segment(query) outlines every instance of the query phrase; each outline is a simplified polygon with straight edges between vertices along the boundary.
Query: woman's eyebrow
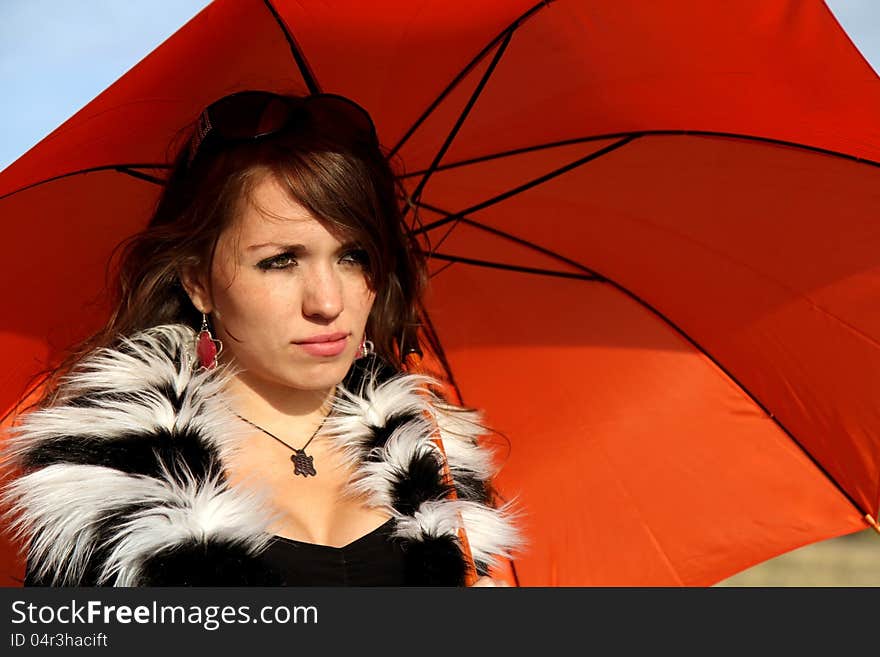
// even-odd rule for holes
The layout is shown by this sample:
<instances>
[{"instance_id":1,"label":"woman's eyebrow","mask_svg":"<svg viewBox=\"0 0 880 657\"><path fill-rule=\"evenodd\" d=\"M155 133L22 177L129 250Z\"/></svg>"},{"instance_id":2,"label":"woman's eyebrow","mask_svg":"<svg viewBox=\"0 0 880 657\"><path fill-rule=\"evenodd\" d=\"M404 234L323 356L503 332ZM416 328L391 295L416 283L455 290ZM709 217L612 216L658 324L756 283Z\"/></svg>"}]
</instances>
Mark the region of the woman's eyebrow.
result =
<instances>
[{"instance_id":1,"label":"woman's eyebrow","mask_svg":"<svg viewBox=\"0 0 880 657\"><path fill-rule=\"evenodd\" d=\"M287 244L275 242L267 242L265 243L261 243L248 246L246 250L254 250L267 247L271 247L282 248L286 250L298 252L307 251L306 245L298 244Z\"/></svg>"},{"instance_id":2,"label":"woman's eyebrow","mask_svg":"<svg viewBox=\"0 0 880 657\"><path fill-rule=\"evenodd\" d=\"M290 252L299 253L308 252L308 248L304 245L300 244L288 244L277 242L266 242L248 246L246 250L255 250L268 247L273 247L283 249ZM338 247L337 252L340 252L360 246L357 241L352 240L344 243Z\"/></svg>"}]
</instances>

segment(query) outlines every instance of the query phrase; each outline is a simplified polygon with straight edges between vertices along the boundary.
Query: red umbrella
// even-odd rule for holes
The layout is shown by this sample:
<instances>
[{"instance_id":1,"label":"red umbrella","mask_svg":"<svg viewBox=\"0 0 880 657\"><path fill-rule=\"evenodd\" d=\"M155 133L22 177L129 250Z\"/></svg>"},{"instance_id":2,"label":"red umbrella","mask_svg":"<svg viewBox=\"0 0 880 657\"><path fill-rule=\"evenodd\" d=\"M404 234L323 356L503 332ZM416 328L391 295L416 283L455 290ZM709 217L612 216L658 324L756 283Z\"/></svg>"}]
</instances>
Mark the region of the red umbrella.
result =
<instances>
[{"instance_id":1,"label":"red umbrella","mask_svg":"<svg viewBox=\"0 0 880 657\"><path fill-rule=\"evenodd\" d=\"M407 202L434 267L427 312L446 354L433 364L466 404L486 409L486 421L509 438L510 451L497 485L507 497L518 496L531 546L514 564L521 585L707 585L789 549L874 525L880 503L880 318L875 297L880 279L880 234L875 219L880 203L880 83L821 1L755 0L734 3L553 0L318 2L218 0L0 175L5 307L0 349L5 367L0 404L12 407L33 372L103 320L98 294L111 247L147 221L169 159L168 145L208 102L226 93L256 87L297 94L321 91L347 95L371 111L384 142L398 159Z\"/></svg>"}]
</instances>

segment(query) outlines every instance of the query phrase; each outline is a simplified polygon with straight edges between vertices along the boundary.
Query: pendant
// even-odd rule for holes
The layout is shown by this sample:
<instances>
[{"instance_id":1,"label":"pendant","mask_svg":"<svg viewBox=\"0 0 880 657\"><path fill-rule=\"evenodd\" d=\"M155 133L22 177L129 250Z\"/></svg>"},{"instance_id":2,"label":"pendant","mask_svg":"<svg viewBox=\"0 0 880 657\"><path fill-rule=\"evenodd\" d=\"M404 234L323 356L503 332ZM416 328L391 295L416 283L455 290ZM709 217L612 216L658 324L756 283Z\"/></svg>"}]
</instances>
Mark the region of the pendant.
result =
<instances>
[{"instance_id":1,"label":"pendant","mask_svg":"<svg viewBox=\"0 0 880 657\"><path fill-rule=\"evenodd\" d=\"M220 351L216 345L220 342L214 339L208 330L203 330L198 333L196 344L196 350L198 361L202 368L207 369L213 369L217 364L217 357Z\"/></svg>"},{"instance_id":2,"label":"pendant","mask_svg":"<svg viewBox=\"0 0 880 657\"><path fill-rule=\"evenodd\" d=\"M294 465L294 475L300 475L305 477L312 476L316 476L317 473L314 467L313 460L313 456L309 456L302 450L294 450L295 452L290 458Z\"/></svg>"}]
</instances>

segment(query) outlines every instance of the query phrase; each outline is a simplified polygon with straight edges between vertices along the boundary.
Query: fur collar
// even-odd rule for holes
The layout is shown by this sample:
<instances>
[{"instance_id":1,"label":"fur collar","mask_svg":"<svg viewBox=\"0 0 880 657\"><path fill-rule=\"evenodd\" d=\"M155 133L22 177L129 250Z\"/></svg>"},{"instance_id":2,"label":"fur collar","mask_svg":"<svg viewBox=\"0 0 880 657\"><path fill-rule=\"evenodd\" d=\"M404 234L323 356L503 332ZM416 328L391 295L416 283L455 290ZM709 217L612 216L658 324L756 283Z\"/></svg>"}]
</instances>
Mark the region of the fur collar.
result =
<instances>
[{"instance_id":1,"label":"fur collar","mask_svg":"<svg viewBox=\"0 0 880 657\"><path fill-rule=\"evenodd\" d=\"M88 356L66 381L57 405L28 414L9 436L7 453L25 473L4 490L4 500L12 509L14 538L29 545L28 564L34 579L57 585L109 584L119 586L162 585L257 585L274 583L257 558L269 541L270 512L257 494L228 487L221 467L247 428L228 408L221 390L230 372L193 370L190 358L194 332L182 324L152 328ZM422 585L461 585L465 565L456 531L463 522L479 573L485 573L500 558L508 557L521 543L508 505L495 509L485 490L493 471L491 456L476 440L482 431L478 412L448 404L435 392L433 378L397 372L373 356L356 361L344 380L335 405L320 434L335 442L356 472L349 489L393 517L394 535L406 543L408 581ZM439 451L431 440L439 430L459 499L446 499Z\"/></svg>"}]
</instances>

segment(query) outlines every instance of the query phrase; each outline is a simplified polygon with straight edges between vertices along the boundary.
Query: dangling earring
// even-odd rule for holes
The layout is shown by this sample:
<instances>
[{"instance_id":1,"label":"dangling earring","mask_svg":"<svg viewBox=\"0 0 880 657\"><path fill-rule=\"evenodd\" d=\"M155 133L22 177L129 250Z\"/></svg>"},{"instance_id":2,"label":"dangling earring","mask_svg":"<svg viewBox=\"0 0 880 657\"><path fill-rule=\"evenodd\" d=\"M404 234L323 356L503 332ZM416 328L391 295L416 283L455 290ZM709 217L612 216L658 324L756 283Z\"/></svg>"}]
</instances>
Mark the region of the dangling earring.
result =
<instances>
[{"instance_id":1,"label":"dangling earring","mask_svg":"<svg viewBox=\"0 0 880 657\"><path fill-rule=\"evenodd\" d=\"M195 348L198 364L204 369L213 369L217 364L217 358L222 351L223 345L219 339L215 339L211 333L209 328L206 314L202 312L202 324L197 336Z\"/></svg>"},{"instance_id":2,"label":"dangling earring","mask_svg":"<svg viewBox=\"0 0 880 657\"><path fill-rule=\"evenodd\" d=\"M356 359L362 358L374 353L374 345L372 341L366 339L366 333L356 354Z\"/></svg>"}]
</instances>

